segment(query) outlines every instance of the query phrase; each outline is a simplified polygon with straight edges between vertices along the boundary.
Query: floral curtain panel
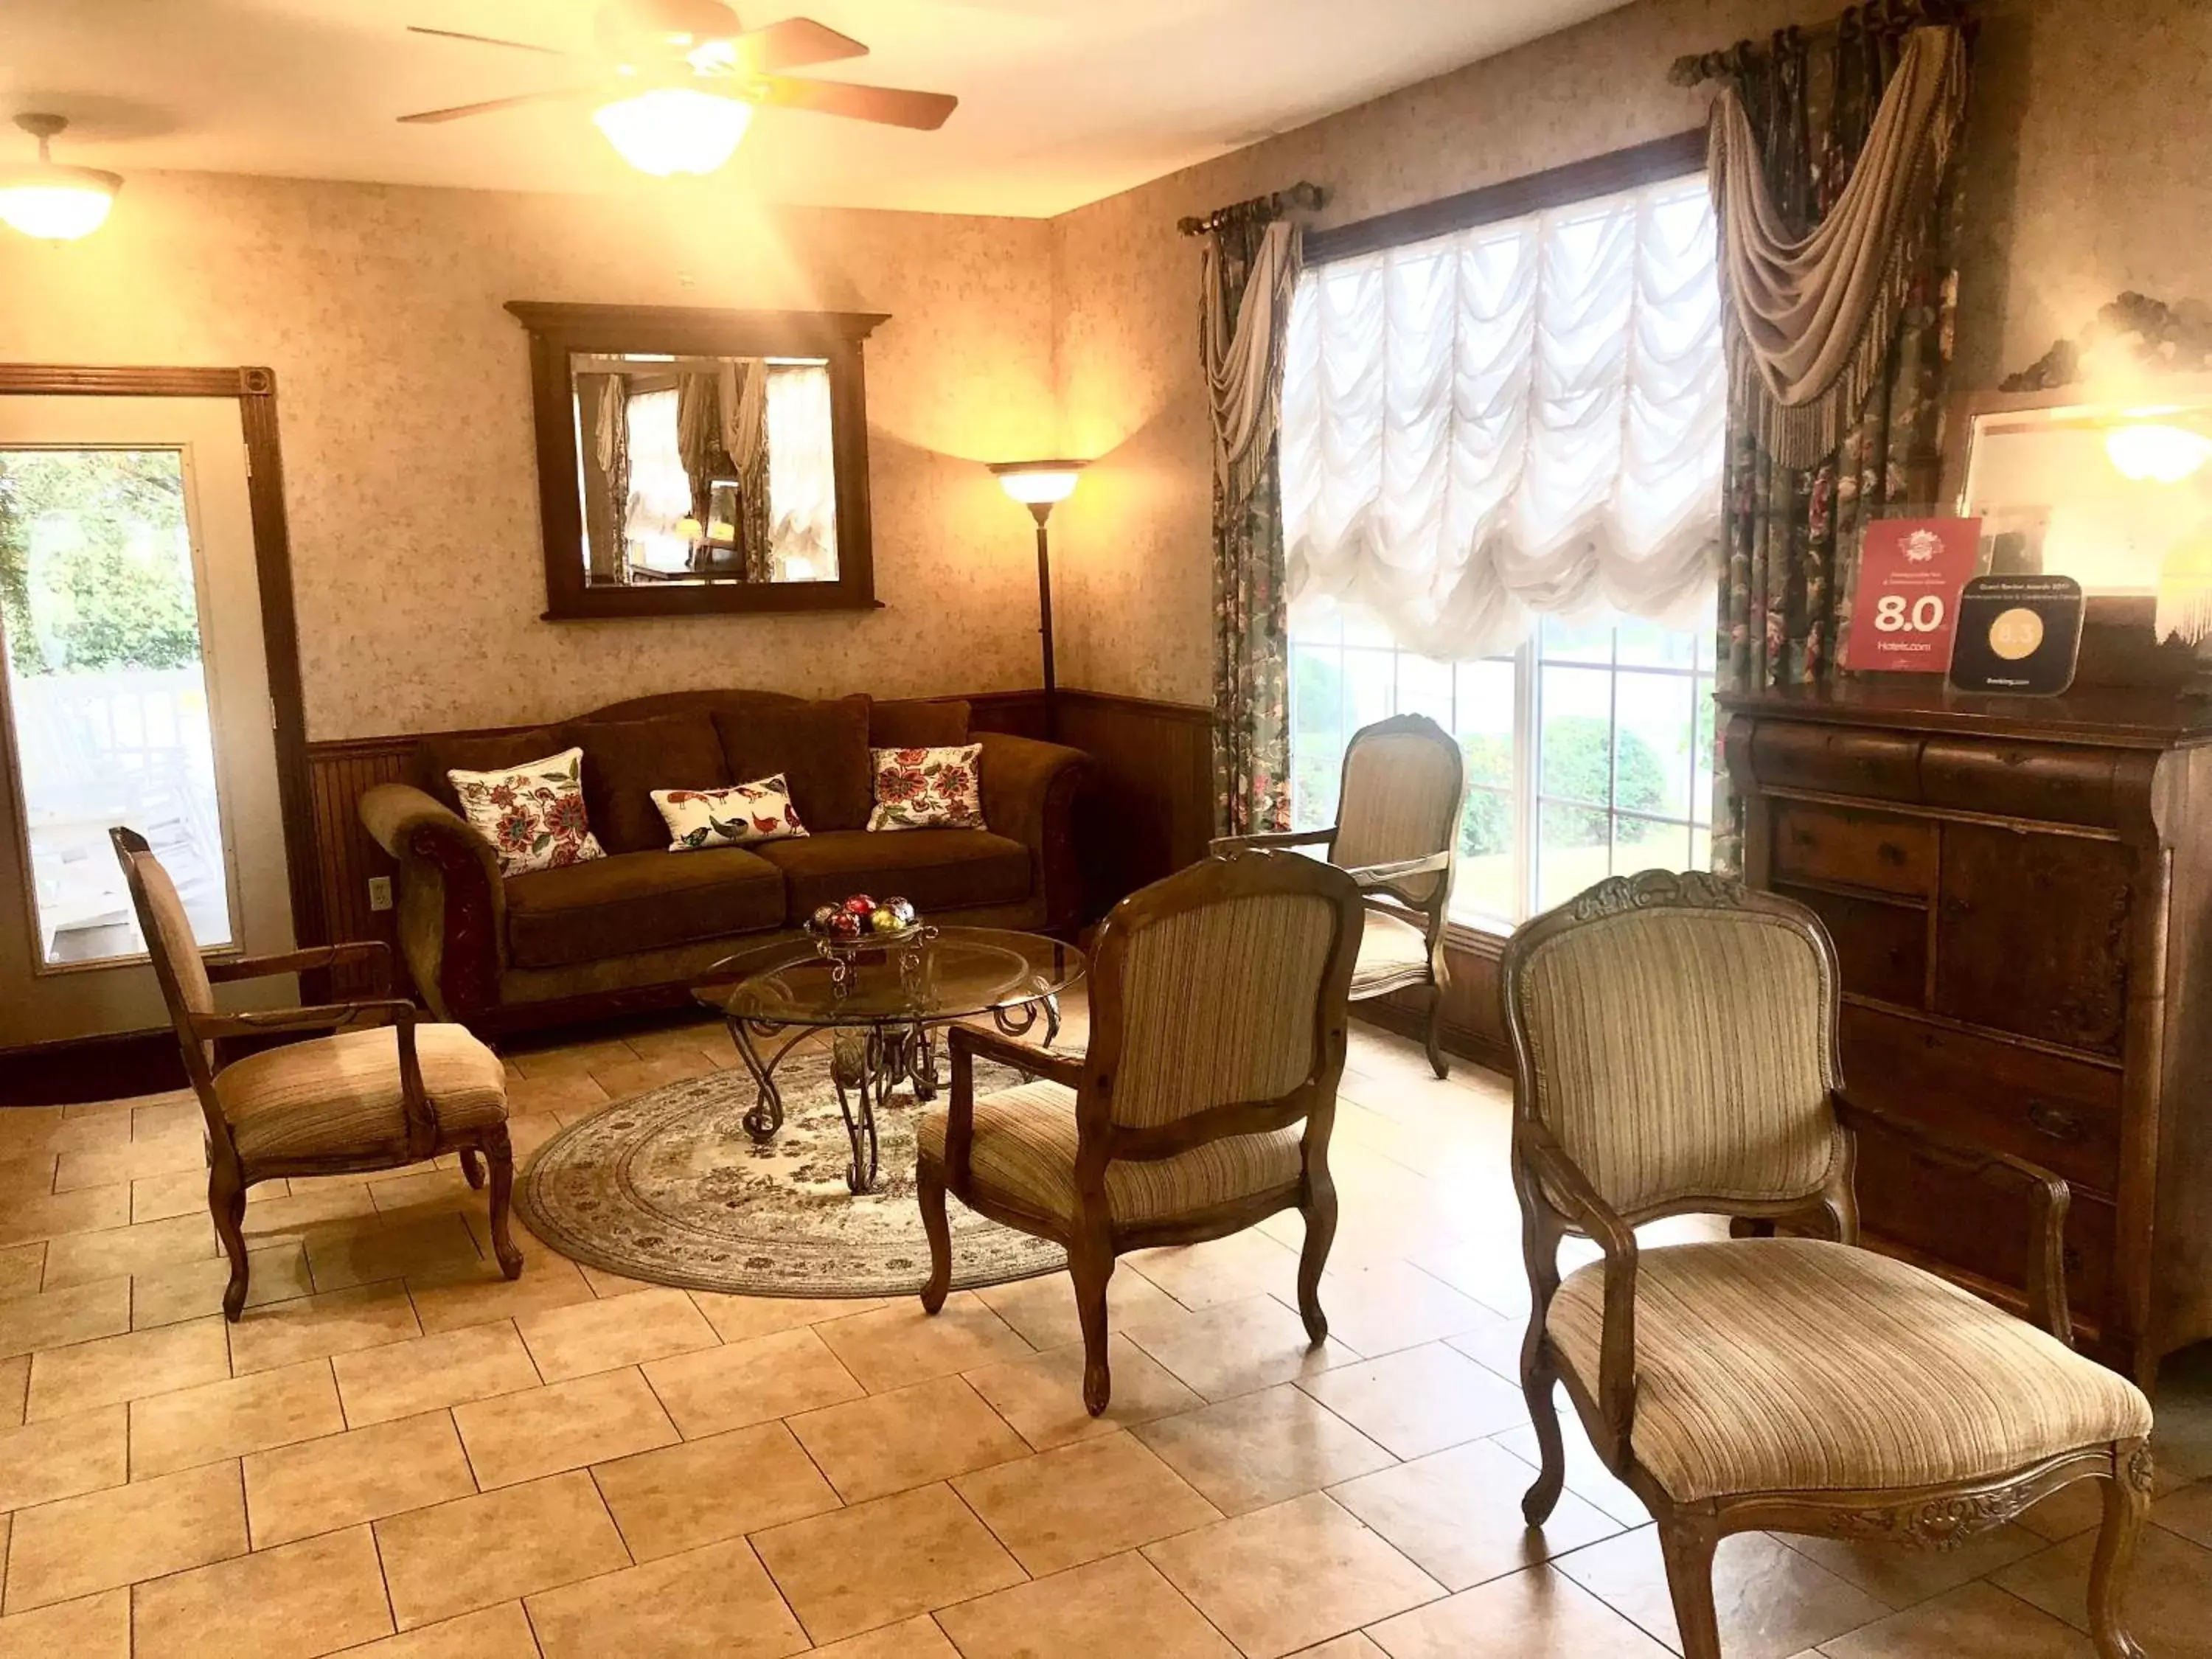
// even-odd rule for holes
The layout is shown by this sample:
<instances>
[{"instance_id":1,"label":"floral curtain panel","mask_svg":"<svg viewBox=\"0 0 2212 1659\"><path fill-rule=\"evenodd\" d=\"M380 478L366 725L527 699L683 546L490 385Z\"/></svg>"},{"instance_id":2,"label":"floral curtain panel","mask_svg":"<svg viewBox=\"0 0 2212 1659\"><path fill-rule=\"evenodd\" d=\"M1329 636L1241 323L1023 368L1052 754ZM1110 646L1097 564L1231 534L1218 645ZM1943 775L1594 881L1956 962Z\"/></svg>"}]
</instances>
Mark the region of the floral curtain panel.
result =
<instances>
[{"instance_id":1,"label":"floral curtain panel","mask_svg":"<svg viewBox=\"0 0 2212 1659\"><path fill-rule=\"evenodd\" d=\"M1514 650L1540 613L1611 610L1682 627L1700 625L1719 560L1720 488L1727 404L1713 218L1704 179L1697 176L1310 269L1300 278L1288 330L1282 430L1287 573L1293 604L1335 601L1382 622L1399 647L1441 660L1466 661Z\"/></svg>"},{"instance_id":2,"label":"floral curtain panel","mask_svg":"<svg viewBox=\"0 0 2212 1659\"><path fill-rule=\"evenodd\" d=\"M1875 517L1933 503L1940 464L1941 423L1956 298L1955 248L1960 196L1955 125L1964 115L1963 81L1949 131L1941 134L1945 162L1914 223L1902 226L1902 277L1893 313L1875 319L1893 334L1835 450L1808 465L1790 465L1778 452L1764 386L1738 396L1730 410L1723 489L1725 564L1721 580L1718 666L1723 692L1827 680L1840 656L1865 526ZM1781 233L1808 239L1842 201L1876 123L1910 36L1898 28L1855 27L1816 35L1789 32L1768 51L1733 55L1729 82L1756 147L1768 204ZM1714 866L1739 868L1741 830L1723 766L1716 765Z\"/></svg>"},{"instance_id":3,"label":"floral curtain panel","mask_svg":"<svg viewBox=\"0 0 2212 1659\"><path fill-rule=\"evenodd\" d=\"M1205 252L1200 321L1201 356L1209 386L1215 437L1212 518L1214 631L1213 777L1218 827L1225 835L1277 831L1289 828L1290 798L1287 713L1287 621L1278 434L1284 324L1299 260L1299 232L1287 222L1237 213L1210 234Z\"/></svg>"}]
</instances>

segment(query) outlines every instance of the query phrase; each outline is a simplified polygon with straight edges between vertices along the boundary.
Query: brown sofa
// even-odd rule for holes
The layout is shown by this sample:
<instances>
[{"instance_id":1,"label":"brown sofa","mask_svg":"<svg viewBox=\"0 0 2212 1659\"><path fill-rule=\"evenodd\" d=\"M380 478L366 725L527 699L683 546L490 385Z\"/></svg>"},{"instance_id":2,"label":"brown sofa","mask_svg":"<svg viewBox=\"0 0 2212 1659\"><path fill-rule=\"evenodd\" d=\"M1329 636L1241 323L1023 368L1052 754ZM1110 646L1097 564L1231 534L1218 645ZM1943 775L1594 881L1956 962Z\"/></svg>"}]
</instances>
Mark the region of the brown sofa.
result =
<instances>
[{"instance_id":1,"label":"brown sofa","mask_svg":"<svg viewBox=\"0 0 2212 1659\"><path fill-rule=\"evenodd\" d=\"M961 702L873 702L865 695L817 702L769 692L714 691L662 695L619 703L557 725L493 734L426 737L418 752L416 785L381 785L362 796L359 813L370 835L397 860L400 946L422 995L437 1016L491 1034L572 1018L683 1003L690 981L739 947L790 936L814 907L859 892L908 896L931 921L1070 933L1081 918L1071 821L1087 760L1078 750L1012 735L969 732L969 705ZM514 766L575 745L584 750L583 780L591 825L609 856L571 866L501 878L493 848L460 817L446 772ZM980 742L984 829L866 832L872 793L868 748ZM673 854L649 789L716 787L784 772L807 837Z\"/></svg>"}]
</instances>

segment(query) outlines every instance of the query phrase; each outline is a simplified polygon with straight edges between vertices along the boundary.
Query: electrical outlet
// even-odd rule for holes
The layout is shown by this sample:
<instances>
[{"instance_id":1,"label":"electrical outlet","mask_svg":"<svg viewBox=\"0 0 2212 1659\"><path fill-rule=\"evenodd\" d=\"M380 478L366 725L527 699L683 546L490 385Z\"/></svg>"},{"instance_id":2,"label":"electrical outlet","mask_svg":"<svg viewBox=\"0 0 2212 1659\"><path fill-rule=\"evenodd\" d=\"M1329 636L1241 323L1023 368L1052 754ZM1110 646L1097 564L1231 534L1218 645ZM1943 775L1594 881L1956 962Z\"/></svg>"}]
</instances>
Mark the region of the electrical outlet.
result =
<instances>
[{"instance_id":1,"label":"electrical outlet","mask_svg":"<svg viewBox=\"0 0 2212 1659\"><path fill-rule=\"evenodd\" d=\"M394 897L392 879L389 876L369 877L368 883L370 908L372 912L386 912L393 909Z\"/></svg>"}]
</instances>

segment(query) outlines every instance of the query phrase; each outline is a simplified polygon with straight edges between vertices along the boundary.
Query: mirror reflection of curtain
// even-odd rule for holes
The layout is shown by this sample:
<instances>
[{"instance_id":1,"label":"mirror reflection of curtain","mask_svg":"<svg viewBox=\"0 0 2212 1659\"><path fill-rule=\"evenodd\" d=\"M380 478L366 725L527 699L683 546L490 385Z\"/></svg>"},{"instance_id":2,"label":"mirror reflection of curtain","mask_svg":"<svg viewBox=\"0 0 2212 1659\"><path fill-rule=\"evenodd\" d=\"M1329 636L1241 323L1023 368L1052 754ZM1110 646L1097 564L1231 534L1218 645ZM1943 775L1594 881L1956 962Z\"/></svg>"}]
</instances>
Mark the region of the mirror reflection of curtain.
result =
<instances>
[{"instance_id":1,"label":"mirror reflection of curtain","mask_svg":"<svg viewBox=\"0 0 2212 1659\"><path fill-rule=\"evenodd\" d=\"M705 373L685 373L678 376L677 423L678 452L690 483L691 517L703 527L710 519L711 484L716 477L731 477L736 471L724 447L722 420L716 375Z\"/></svg>"},{"instance_id":2,"label":"mirror reflection of curtain","mask_svg":"<svg viewBox=\"0 0 2212 1659\"><path fill-rule=\"evenodd\" d=\"M618 373L576 376L581 445L589 460L583 493L586 530L586 568L590 580L620 583L628 580L624 536L629 488L628 382Z\"/></svg>"},{"instance_id":3,"label":"mirror reflection of curtain","mask_svg":"<svg viewBox=\"0 0 2212 1659\"><path fill-rule=\"evenodd\" d=\"M691 484L679 444L679 390L672 389L630 393L626 401L627 455L629 477L624 524L630 559L648 568L663 571L682 570L689 563L690 543L677 532L677 526L692 513Z\"/></svg>"},{"instance_id":4,"label":"mirror reflection of curtain","mask_svg":"<svg viewBox=\"0 0 2212 1659\"><path fill-rule=\"evenodd\" d=\"M743 554L744 580L763 583L775 580L770 544L768 431L766 415L767 364L758 361L725 361L720 370L718 387L724 449L732 462L738 485L738 516L736 540Z\"/></svg>"},{"instance_id":5,"label":"mirror reflection of curtain","mask_svg":"<svg viewBox=\"0 0 2212 1659\"><path fill-rule=\"evenodd\" d=\"M829 580L836 578L836 477L831 429L830 377L827 364L769 365L767 374L766 404L773 580L779 581Z\"/></svg>"}]
</instances>

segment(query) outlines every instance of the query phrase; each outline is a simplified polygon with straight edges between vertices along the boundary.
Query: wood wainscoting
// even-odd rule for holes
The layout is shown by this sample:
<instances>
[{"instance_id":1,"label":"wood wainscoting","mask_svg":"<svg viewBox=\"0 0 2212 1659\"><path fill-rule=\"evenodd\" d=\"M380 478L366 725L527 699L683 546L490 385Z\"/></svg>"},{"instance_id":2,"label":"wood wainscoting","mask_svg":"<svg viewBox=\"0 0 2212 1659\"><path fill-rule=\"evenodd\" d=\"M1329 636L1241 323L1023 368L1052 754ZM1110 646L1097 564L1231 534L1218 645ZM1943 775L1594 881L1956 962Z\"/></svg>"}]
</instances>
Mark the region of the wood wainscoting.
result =
<instances>
[{"instance_id":1,"label":"wood wainscoting","mask_svg":"<svg viewBox=\"0 0 2212 1659\"><path fill-rule=\"evenodd\" d=\"M1089 880L1086 915L1101 917L1120 897L1204 857L1213 830L1209 711L1201 707L1062 688L1048 710L1042 690L991 692L969 696L975 729L1042 738L1048 733L1092 757L1096 775L1081 811L1081 857ZM357 804L365 792L382 783L412 781L418 733L311 743L307 746L313 884L331 940L382 939L398 951L394 913L370 908L370 881L396 875L396 866L361 826ZM154 1042L137 1041L126 1066L121 1048L145 1034L59 1049L20 1073L31 1092L0 1088L0 1103L103 1098L121 1091L114 1079L126 1077L134 1088L179 1086L182 1071L156 1078L139 1061L172 1052L165 1032ZM1445 1042L1455 1052L1501 1069L1510 1062L1497 1008L1497 963L1503 939L1455 928L1449 939ZM1404 996L1361 1006L1356 1012L1389 1028L1418 1034L1418 1016ZM369 988L357 970L334 972L327 994L341 1000Z\"/></svg>"},{"instance_id":2,"label":"wood wainscoting","mask_svg":"<svg viewBox=\"0 0 2212 1659\"><path fill-rule=\"evenodd\" d=\"M1507 938L1450 923L1444 939L1448 978L1444 996L1443 1045L1449 1051L1509 1076L1513 1069L1511 1052L1504 1025L1499 994L1499 963ZM1425 993L1405 992L1355 1006L1353 1013L1418 1042L1424 1036L1425 1025Z\"/></svg>"}]
</instances>

